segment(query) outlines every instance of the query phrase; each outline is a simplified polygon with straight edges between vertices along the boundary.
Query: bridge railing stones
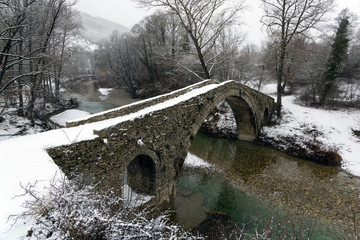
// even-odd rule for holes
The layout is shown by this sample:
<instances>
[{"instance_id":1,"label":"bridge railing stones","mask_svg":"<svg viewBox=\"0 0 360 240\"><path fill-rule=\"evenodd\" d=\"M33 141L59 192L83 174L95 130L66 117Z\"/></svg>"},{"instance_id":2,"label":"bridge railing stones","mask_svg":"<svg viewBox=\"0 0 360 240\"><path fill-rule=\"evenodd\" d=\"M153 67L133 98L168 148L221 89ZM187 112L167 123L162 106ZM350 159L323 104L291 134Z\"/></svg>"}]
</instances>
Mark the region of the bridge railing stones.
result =
<instances>
[{"instance_id":1,"label":"bridge railing stones","mask_svg":"<svg viewBox=\"0 0 360 240\"><path fill-rule=\"evenodd\" d=\"M217 83L213 80L206 80L196 84L174 91L164 95L158 96L140 101L127 105L117 108L102 112L98 114L94 114L88 117L78 120L66 122L66 127L73 127L81 125L88 123L100 121L116 117L124 116L129 114L154 105L168 100L182 95L197 88L200 88L207 85Z\"/></svg>"}]
</instances>

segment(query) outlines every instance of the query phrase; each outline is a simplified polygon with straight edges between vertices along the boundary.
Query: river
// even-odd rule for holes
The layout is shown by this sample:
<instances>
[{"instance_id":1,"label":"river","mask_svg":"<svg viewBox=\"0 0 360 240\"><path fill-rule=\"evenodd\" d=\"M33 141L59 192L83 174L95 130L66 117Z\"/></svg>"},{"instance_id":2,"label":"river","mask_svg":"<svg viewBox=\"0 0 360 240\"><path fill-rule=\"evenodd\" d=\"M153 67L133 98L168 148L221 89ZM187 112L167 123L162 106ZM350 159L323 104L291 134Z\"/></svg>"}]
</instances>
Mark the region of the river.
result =
<instances>
[{"instance_id":1,"label":"river","mask_svg":"<svg viewBox=\"0 0 360 240\"><path fill-rule=\"evenodd\" d=\"M360 179L345 172L339 168L324 166L292 157L270 148L256 145L247 142L212 138L198 132L189 151L217 167L208 170L200 169L185 169L179 180L174 206L175 212L173 217L175 221L186 229L192 229L200 225L199 231L206 234L209 229L215 229L212 224L208 224L215 215L224 221L234 221L241 225L259 215L269 218L276 215L280 218L288 218L289 214L296 216L301 216L301 221L310 222L316 222L316 229L312 239L335 239L334 232L341 230L351 231L354 220L354 207L359 204ZM122 89L113 89L107 97L102 96L93 83L89 82L84 84L71 86L71 96L80 99L79 109L93 113L130 103L135 101ZM359 208L356 209L355 220L359 214Z\"/></svg>"},{"instance_id":2,"label":"river","mask_svg":"<svg viewBox=\"0 0 360 240\"><path fill-rule=\"evenodd\" d=\"M138 101L135 99L131 98L130 94L127 93L125 89L118 88L114 88L110 90L107 96L101 94L101 92L97 89L95 85L95 81L89 81L84 83L74 84L69 84L66 88L65 93L64 91L65 98L76 98L79 104L78 109L92 113L95 113L132 103Z\"/></svg>"},{"instance_id":3,"label":"river","mask_svg":"<svg viewBox=\"0 0 360 240\"><path fill-rule=\"evenodd\" d=\"M189 151L217 167L216 170L185 170L179 181L175 203L176 215L175 219L179 224L188 229L193 228L205 220L210 213L220 213L236 221L240 224L251 220L251 216L260 216L267 217L278 216L280 222L283 217L289 218L289 214L301 217L296 217L298 224L314 222L316 228L312 239L333 239L343 230L349 233L353 225L354 214L353 209L359 202L360 179L345 172L339 168L324 166L292 157L271 148L260 146L247 142L212 138L198 132ZM360 211L357 209L357 217Z\"/></svg>"}]
</instances>

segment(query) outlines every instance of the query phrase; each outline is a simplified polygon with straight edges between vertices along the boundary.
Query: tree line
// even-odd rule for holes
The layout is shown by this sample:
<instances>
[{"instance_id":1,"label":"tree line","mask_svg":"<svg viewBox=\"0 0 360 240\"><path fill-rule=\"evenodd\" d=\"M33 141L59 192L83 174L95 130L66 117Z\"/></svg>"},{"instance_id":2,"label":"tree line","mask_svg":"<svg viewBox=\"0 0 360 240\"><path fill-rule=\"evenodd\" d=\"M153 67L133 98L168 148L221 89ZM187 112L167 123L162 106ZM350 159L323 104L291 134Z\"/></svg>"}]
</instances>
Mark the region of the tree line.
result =
<instances>
[{"instance_id":1,"label":"tree line","mask_svg":"<svg viewBox=\"0 0 360 240\"><path fill-rule=\"evenodd\" d=\"M98 57L102 70L121 84L125 85L133 97L148 96L175 89L203 79L236 80L259 88L265 79L277 79L277 115L281 116L282 97L288 88L299 90L301 97L307 104L318 105L330 104L336 93L336 80L340 77L359 79L359 35L355 34L355 15L344 9L336 19L334 27L324 25L325 17L334 7L334 0L261 0L264 14L261 20L269 35L261 48L251 44L243 45L244 36L236 32L239 17L244 10L244 3L238 0L234 6L231 1L179 0L137 0L142 7L161 7L163 11L158 11L143 20L133 28L129 34L122 35L115 33L99 48ZM315 32L323 34L316 37ZM327 29L320 31L319 27Z\"/></svg>"},{"instance_id":2,"label":"tree line","mask_svg":"<svg viewBox=\"0 0 360 240\"><path fill-rule=\"evenodd\" d=\"M325 20L324 16L334 8L334 0L285 0L281 1L267 0L262 0L263 6L265 13L260 21L266 26L272 45L272 50L274 50L275 69L275 73L277 80L277 116L281 116L282 95L284 94L285 87L290 85L309 84L311 93L305 94L311 97L311 103L323 106L328 99L330 94L335 90L335 80L342 74L346 64L353 64L353 67L348 68L348 72L354 72L356 67L358 63L359 57L355 57L355 62L349 63L348 55L357 54L356 49L360 39L352 47L349 52L351 33L350 21L356 18L354 14L350 13L348 9L344 9L336 19L335 36L328 39L313 40L314 38L311 31L319 29L319 24Z\"/></svg>"},{"instance_id":3,"label":"tree line","mask_svg":"<svg viewBox=\"0 0 360 240\"><path fill-rule=\"evenodd\" d=\"M107 63L107 71L113 74L112 78L123 83L134 97L141 95L141 89L151 89L151 94L157 94L162 91L166 91L185 86L203 79L215 78L221 81L228 79L241 80L243 76L240 68L235 66L239 54L238 47L241 37L230 29L236 23L237 15L242 8L242 4L228 5L229 1L223 0L210 1L194 1L187 3L180 1L162 1L160 5L169 8L165 11L158 11L143 20L132 28L131 33L121 35L116 32L101 46L98 52L101 67L106 68L105 63ZM153 3L144 1L144 7ZM146 92L145 96L150 95Z\"/></svg>"}]
</instances>

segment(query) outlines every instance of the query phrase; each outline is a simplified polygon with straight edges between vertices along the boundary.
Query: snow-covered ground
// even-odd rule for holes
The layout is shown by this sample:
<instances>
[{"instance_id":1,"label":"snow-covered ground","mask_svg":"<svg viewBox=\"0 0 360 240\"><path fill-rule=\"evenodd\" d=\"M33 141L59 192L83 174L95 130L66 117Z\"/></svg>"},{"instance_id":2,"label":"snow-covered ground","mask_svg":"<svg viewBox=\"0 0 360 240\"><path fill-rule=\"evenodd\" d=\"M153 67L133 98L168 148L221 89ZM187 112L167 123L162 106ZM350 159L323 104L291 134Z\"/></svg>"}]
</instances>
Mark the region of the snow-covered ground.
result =
<instances>
[{"instance_id":1,"label":"snow-covered ground","mask_svg":"<svg viewBox=\"0 0 360 240\"><path fill-rule=\"evenodd\" d=\"M101 94L101 96L99 98L102 100L106 100L109 96L110 92L114 89L110 88L100 88L98 89Z\"/></svg>"},{"instance_id":2,"label":"snow-covered ground","mask_svg":"<svg viewBox=\"0 0 360 240\"><path fill-rule=\"evenodd\" d=\"M71 110L67 110L50 118L53 122L63 127L67 126L66 125L66 122L80 118L85 117L90 115L90 113L85 111L74 109L69 109Z\"/></svg>"},{"instance_id":3,"label":"snow-covered ground","mask_svg":"<svg viewBox=\"0 0 360 240\"><path fill-rule=\"evenodd\" d=\"M353 109L343 110L329 110L307 107L298 105L294 96L283 96L283 117L279 125L272 127L264 127L264 133L268 136L274 138L279 138L288 136L295 139L299 145L303 145L305 143L314 139L314 135L308 133L316 131L320 133L316 138L317 141L321 141L324 145L330 149L338 149L338 152L343 159L342 168L351 173L357 176L360 176L360 138L354 135L353 130L360 130L360 110ZM272 96L276 91L276 84L268 84L262 91Z\"/></svg>"},{"instance_id":4,"label":"snow-covered ground","mask_svg":"<svg viewBox=\"0 0 360 240\"><path fill-rule=\"evenodd\" d=\"M18 135L23 135L32 134L44 131L44 129L38 125L32 126L31 127L30 120L13 114L5 114L0 122L0 141L2 141ZM36 123L40 124L40 121Z\"/></svg>"},{"instance_id":5,"label":"snow-covered ground","mask_svg":"<svg viewBox=\"0 0 360 240\"><path fill-rule=\"evenodd\" d=\"M128 184L124 184L122 188L122 197L123 199L129 207L135 208L144 204L150 201L153 197L152 195L139 194L134 191Z\"/></svg>"},{"instance_id":6,"label":"snow-covered ground","mask_svg":"<svg viewBox=\"0 0 360 240\"><path fill-rule=\"evenodd\" d=\"M223 138L237 139L237 127L235 117L233 112L229 104L225 100L216 107L216 111L209 114L209 116L205 119L203 124L200 129L201 131L210 135L218 137Z\"/></svg>"},{"instance_id":7,"label":"snow-covered ground","mask_svg":"<svg viewBox=\"0 0 360 240\"><path fill-rule=\"evenodd\" d=\"M209 168L213 167L213 165L207 162L203 159L189 152L188 152L187 156L184 162L184 165L190 167L192 167L197 168L195 167L204 168Z\"/></svg>"}]
</instances>

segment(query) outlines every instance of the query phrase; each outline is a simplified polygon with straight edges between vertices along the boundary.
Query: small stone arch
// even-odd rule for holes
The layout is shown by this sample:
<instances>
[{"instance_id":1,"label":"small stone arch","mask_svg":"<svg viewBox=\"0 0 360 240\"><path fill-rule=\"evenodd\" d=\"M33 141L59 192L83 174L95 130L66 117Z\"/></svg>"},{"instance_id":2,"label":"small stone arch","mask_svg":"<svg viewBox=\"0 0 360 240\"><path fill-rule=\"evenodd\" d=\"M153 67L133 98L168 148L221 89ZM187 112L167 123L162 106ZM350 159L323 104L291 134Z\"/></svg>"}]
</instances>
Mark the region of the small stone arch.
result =
<instances>
[{"instance_id":1,"label":"small stone arch","mask_svg":"<svg viewBox=\"0 0 360 240\"><path fill-rule=\"evenodd\" d=\"M142 194L155 195L156 187L156 166L154 160L148 155L140 154L131 161L127 167L126 172L126 184L130 186L132 190Z\"/></svg>"}]
</instances>

